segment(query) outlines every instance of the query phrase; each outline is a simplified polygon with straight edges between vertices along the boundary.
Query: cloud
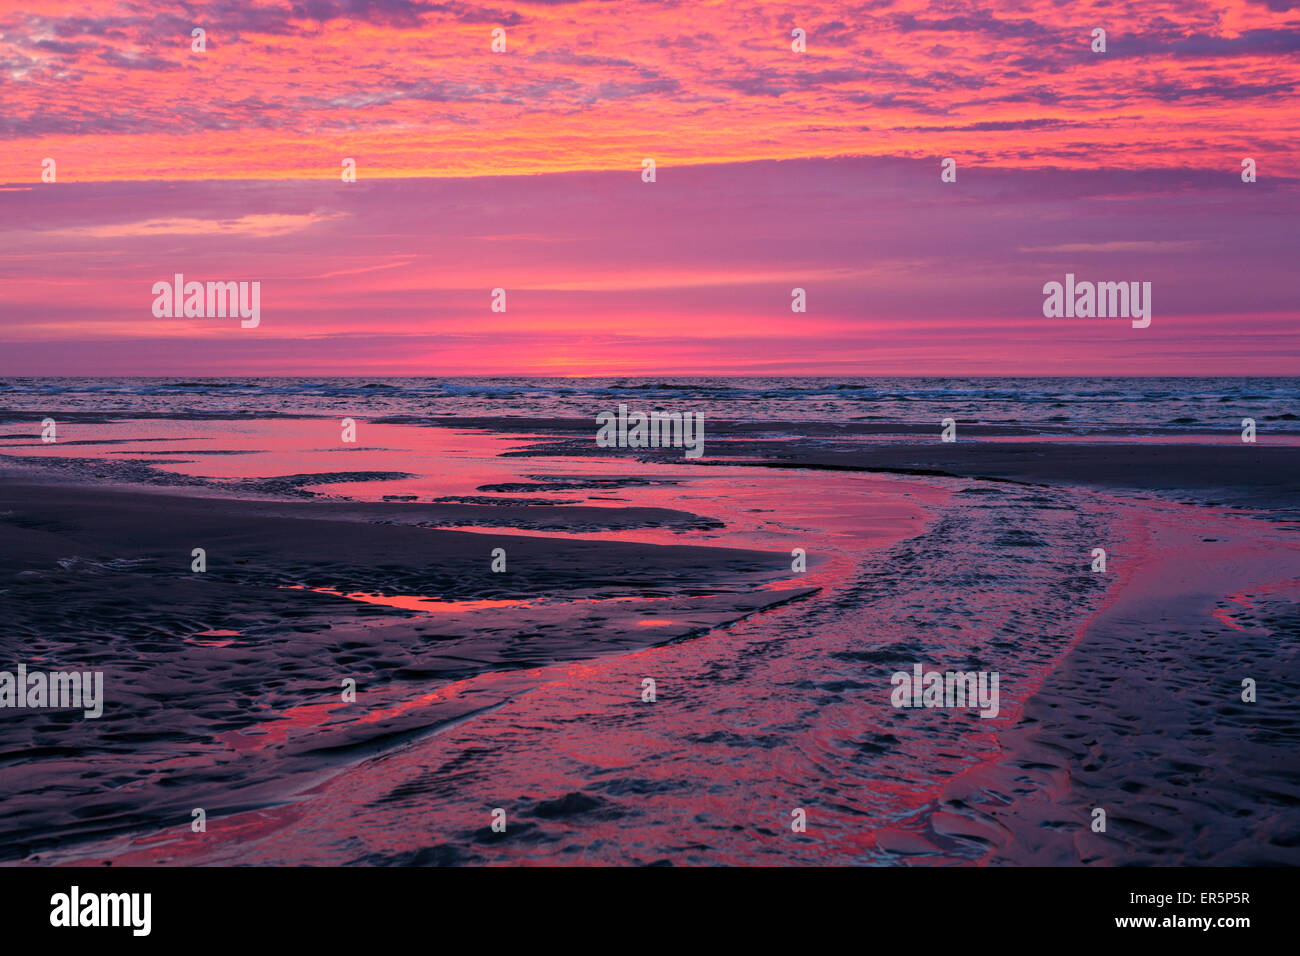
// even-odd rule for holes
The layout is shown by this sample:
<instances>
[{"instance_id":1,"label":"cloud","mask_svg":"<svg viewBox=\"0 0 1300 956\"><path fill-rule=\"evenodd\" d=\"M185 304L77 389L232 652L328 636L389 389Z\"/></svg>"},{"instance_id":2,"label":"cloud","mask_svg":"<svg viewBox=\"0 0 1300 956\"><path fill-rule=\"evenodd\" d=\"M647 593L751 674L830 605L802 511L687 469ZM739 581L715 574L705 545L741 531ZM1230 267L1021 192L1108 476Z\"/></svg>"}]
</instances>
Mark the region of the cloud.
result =
<instances>
[{"instance_id":1,"label":"cloud","mask_svg":"<svg viewBox=\"0 0 1300 956\"><path fill-rule=\"evenodd\" d=\"M317 213L301 214L252 213L235 219L175 218L162 218L123 223L63 227L45 231L69 237L108 239L173 236L233 236L266 237L281 236L302 231L314 225L344 217L343 213L321 214Z\"/></svg>"},{"instance_id":2,"label":"cloud","mask_svg":"<svg viewBox=\"0 0 1300 956\"><path fill-rule=\"evenodd\" d=\"M1054 245L1032 246L1020 246L1019 252L1100 252L1104 253L1117 252L1167 252L1190 251L1204 248L1208 243L1204 240L1115 240L1117 241L1064 243Z\"/></svg>"},{"instance_id":3,"label":"cloud","mask_svg":"<svg viewBox=\"0 0 1300 956\"><path fill-rule=\"evenodd\" d=\"M1253 29L1233 37L1204 34L1200 33L1170 38L1158 36L1138 36L1130 38L1117 38L1110 44L1116 57L1140 57L1163 56L1189 58L1216 58L1269 55L1289 55L1300 51L1300 29Z\"/></svg>"},{"instance_id":4,"label":"cloud","mask_svg":"<svg viewBox=\"0 0 1300 956\"><path fill-rule=\"evenodd\" d=\"M145 0L15 0L0 11L0 181L25 181L50 140L57 140L61 173L90 180L300 178L335 169L342 156L356 156L371 176L459 176L623 168L651 153L668 164L849 155L949 155L956 132L968 164L1211 168L1248 145L1273 170L1300 168L1293 103L1300 86L1300 34L1292 2L1229 0L1212 8L1170 0L1130 1L1109 15L1108 53L1092 54L1088 40L1097 10L1079 0L1022 0L1012 16L992 0L949 2L933 13L896 0L804 5L794 12L772 0L736 0L700 11L685 3L497 0L475 5L439 0L193 0L161 12ZM790 50L791 16L809 33L806 54ZM191 53L188 34L195 24L207 29L208 51ZM492 53L490 29L509 27L508 53Z\"/></svg>"}]
</instances>

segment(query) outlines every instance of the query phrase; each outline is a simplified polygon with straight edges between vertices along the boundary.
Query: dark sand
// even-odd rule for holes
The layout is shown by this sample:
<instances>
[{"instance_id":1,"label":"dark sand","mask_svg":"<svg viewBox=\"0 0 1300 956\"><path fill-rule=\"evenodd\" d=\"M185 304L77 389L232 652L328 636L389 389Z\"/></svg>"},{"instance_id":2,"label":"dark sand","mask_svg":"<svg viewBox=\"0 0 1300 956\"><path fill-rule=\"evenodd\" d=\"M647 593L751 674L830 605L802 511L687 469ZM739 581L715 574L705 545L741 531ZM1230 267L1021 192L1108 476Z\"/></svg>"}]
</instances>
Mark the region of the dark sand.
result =
<instances>
[{"instance_id":1,"label":"dark sand","mask_svg":"<svg viewBox=\"0 0 1300 956\"><path fill-rule=\"evenodd\" d=\"M959 425L957 442L940 442L938 427L801 423L785 425L708 422L703 457L693 461L684 458L680 449L602 449L594 446L594 426L584 421L552 420L533 422L530 429L514 418L448 419L458 426L551 434L556 437L515 455L627 456L701 466L721 464L860 471L936 477L945 476L1063 486L1077 486L1149 494L1169 500L1269 511L1271 517L1300 521L1300 444L1269 444L1269 435L1262 432L1255 444L1242 443L1237 432L1191 432L1187 437L1201 443L1132 443L1110 442L1006 440L1042 429L995 426ZM851 436L878 436L884 434L906 436L903 441L851 442ZM800 431L802 437L761 438ZM1098 434L1119 435L1112 429Z\"/></svg>"},{"instance_id":2,"label":"dark sand","mask_svg":"<svg viewBox=\"0 0 1300 956\"><path fill-rule=\"evenodd\" d=\"M770 584L788 578L788 554L438 530L437 525L469 523L556 530L711 527L709 516L665 509L549 505L268 500L309 494L319 475L257 480L224 496L195 478L185 490L126 490L93 481L97 462L7 467L0 475L0 596L6 607L6 635L31 666L103 668L110 707L98 722L57 711L0 716L7 796L0 811L0 858L13 861L84 842L177 825L201 798L210 815L274 805L340 768L498 705L512 689L507 679L478 699L423 697L411 707L411 689L488 672L507 672L688 638L814 591ZM853 428L779 426L809 437L767 441L775 427L713 425L698 463L676 453L596 449L590 423L457 419L439 423L553 435L520 455L640 456L703 469L733 465L877 472L1121 495L1142 512L1132 560L1113 569L1108 607L1080 626L1082 635L998 739L1003 756L951 779L940 798L876 836L875 847L907 861L972 859L972 850L993 863L1300 863L1300 664L1295 584L1300 577L1300 448L1267 444L1115 444L937 441L937 430L913 429L910 441L869 444L845 438ZM485 603L467 615L439 618L301 588ZM365 720L338 706L339 681L349 676L371 694ZM1088 826L1094 806L1108 810L1108 831L1095 835ZM1240 702L1241 677L1259 681L1259 702ZM190 573L191 547L207 549L208 573ZM490 551L506 548L509 573L490 572ZM523 481L501 491L544 490L559 483ZM140 465L141 480L166 484L157 471ZM637 623L658 614L670 624L648 630Z\"/></svg>"},{"instance_id":3,"label":"dark sand","mask_svg":"<svg viewBox=\"0 0 1300 956\"><path fill-rule=\"evenodd\" d=\"M1143 558L1124 572L1113 602L1089 622L1082 639L1027 703L1019 721L1000 735L1005 758L955 778L931 811L912 823L933 841L972 839L990 848L986 860L995 864L1300 865L1300 603L1300 543L1294 529L1207 511L1201 516L1158 510L1137 532ZM1242 702L1243 678L1257 681L1257 701ZM1096 807L1107 813L1105 833L1091 829Z\"/></svg>"},{"instance_id":4,"label":"dark sand","mask_svg":"<svg viewBox=\"0 0 1300 956\"><path fill-rule=\"evenodd\" d=\"M1300 446L1243 443L1230 434L1207 444L977 441L915 441L928 430L913 427L911 441L867 444L836 440L837 426L823 426L818 437L766 441L746 436L772 426L718 424L699 467L732 465L869 471L1096 490L1152 502L1136 533L1142 558L1117 569L1111 606L1088 623L1082 637L1029 701L1015 726L999 734L1005 757L955 778L938 802L895 829L879 831L877 845L907 858L943 857L944 847L985 846L989 863L1052 865L1103 864L1300 865L1300 556ZM547 423L557 438L524 453L593 455L585 422ZM676 459L680 451L599 449L595 453ZM1258 700L1242 702L1242 678L1258 682ZM1015 433L1002 426L962 430L987 437ZM1105 833L1092 831L1094 807L1109 815Z\"/></svg>"},{"instance_id":5,"label":"dark sand","mask_svg":"<svg viewBox=\"0 0 1300 956\"><path fill-rule=\"evenodd\" d=\"M185 820L193 804L215 814L276 800L335 763L350 762L464 716L464 704L402 709L411 689L494 670L515 670L679 640L814 592L809 588L761 588L789 573L789 556L752 551L438 530L418 525L481 521L484 505L255 501L84 486L0 480L0 600L4 600L6 645L31 668L104 670L107 705L102 719L84 720L79 712L53 710L0 713L6 788L0 815L0 852L9 860L66 843ZM492 508L494 519L524 527L592 529L700 524L698 516L658 509L549 506ZM470 614L433 615L306 590L302 587L469 602ZM361 722L339 707L341 679L353 678L366 693L371 717ZM277 728L310 700L300 735ZM374 720L372 711L387 692L395 703L393 715ZM500 547L508 554L505 574L490 571L491 550ZM191 548L206 549L207 573L191 572ZM247 738L264 722L270 739Z\"/></svg>"}]
</instances>

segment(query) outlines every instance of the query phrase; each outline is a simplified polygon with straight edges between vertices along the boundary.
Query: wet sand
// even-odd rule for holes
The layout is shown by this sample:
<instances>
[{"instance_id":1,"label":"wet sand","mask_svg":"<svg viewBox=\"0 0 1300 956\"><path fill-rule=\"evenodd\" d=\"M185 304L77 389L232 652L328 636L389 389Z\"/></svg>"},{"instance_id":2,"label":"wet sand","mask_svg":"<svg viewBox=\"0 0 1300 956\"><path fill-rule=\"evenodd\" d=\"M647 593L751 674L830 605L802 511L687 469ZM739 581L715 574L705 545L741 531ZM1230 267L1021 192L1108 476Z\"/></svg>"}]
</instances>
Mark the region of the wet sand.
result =
<instances>
[{"instance_id":1,"label":"wet sand","mask_svg":"<svg viewBox=\"0 0 1300 956\"><path fill-rule=\"evenodd\" d=\"M1073 434L1044 435L1041 428L1006 426L959 425L957 441L941 442L938 426L799 423L790 424L710 422L704 457L695 464L751 464L777 468L842 470L1098 488L1157 495L1163 499L1268 511L1275 518L1300 520L1300 432L1260 433L1255 443L1243 443L1238 430L1188 431L1158 438L1106 428L1089 437L1124 438L1128 441L1090 441ZM511 454L633 457L659 461L680 460L681 450L593 449L590 423L555 419L529 423L533 430L554 435L553 439ZM519 430L519 420L498 418L456 418L448 423L497 430ZM881 441L887 435L898 441Z\"/></svg>"},{"instance_id":2,"label":"wet sand","mask_svg":"<svg viewBox=\"0 0 1300 956\"><path fill-rule=\"evenodd\" d=\"M1130 572L1116 598L1089 626L1084 637L1028 704L1021 721L1002 736L1006 759L953 784L945 794L937 815L953 811L992 840L989 862L1043 865L1112 864L1141 865L1268 866L1300 864L1300 603L1300 545L1294 528L1265 529L1226 514L1159 507L1144 517L1138 530L1142 559ZM1106 831L1095 833L1091 825L1096 807L1106 811ZM1243 679L1255 680L1257 700L1243 702Z\"/></svg>"},{"instance_id":3,"label":"wet sand","mask_svg":"<svg viewBox=\"0 0 1300 956\"><path fill-rule=\"evenodd\" d=\"M11 645L35 663L105 669L112 707L98 722L60 711L0 716L8 787L0 818L0 856L9 861L420 863L479 862L1182 863L1299 862L1296 619L1300 558L1295 526L1300 448L1262 443L1092 445L1065 441L939 441L918 428L898 442L869 443L827 427L796 439L755 436L756 426L719 427L705 459L593 449L586 424L505 420L474 425L540 437L507 453L517 476L462 490L458 501L294 500L361 489L422 490L389 472L276 475L219 484L152 465L85 459L8 461L0 471L0 577ZM1006 701L998 721L889 707L889 673L919 660L1001 670ZM599 472L619 459L699 474L703 493ZM510 805L514 842L483 833L484 807ZM670 705L641 709L635 692L646 672L661 676ZM902 508L864 538L835 515ZM816 824L801 842L787 832L789 807L807 805ZM810 573L791 575L788 541L810 542ZM216 840L187 833L191 807L205 806ZM530 476L533 460L580 457L583 465ZM341 703L337 687L349 676L365 691L363 708ZM1099 542L1112 554L1107 575L1088 573L1088 553ZM1259 680L1259 702L1240 702L1240 677ZM207 549L208 572L190 572L191 547ZM1088 827L1097 805L1110 815L1105 835ZM508 573L490 571L494 547L507 551ZM786 511L760 526L745 509ZM768 473L772 503L755 495Z\"/></svg>"},{"instance_id":4,"label":"wet sand","mask_svg":"<svg viewBox=\"0 0 1300 956\"><path fill-rule=\"evenodd\" d=\"M8 767L0 837L7 856L189 816L173 791L201 787L208 813L274 800L335 763L417 736L464 714L461 704L397 707L386 716L384 705L411 697L411 690L494 670L512 670L675 641L814 592L809 587L765 587L789 574L789 557L737 549L577 540L440 530L420 525L481 522L485 506L244 500L11 481L0 482L0 578L6 610L6 645L32 668L103 670L110 705L97 721L66 710L8 712L0 716ZM701 524L698 516L661 509L505 506L490 521L574 531ZM339 702L342 678L355 678L371 711L361 720ZM302 708L312 699L302 736L260 728ZM191 550L206 550L207 572L191 572ZM505 549L506 572L491 571L492 550ZM269 732L285 739L257 742Z\"/></svg>"},{"instance_id":5,"label":"wet sand","mask_svg":"<svg viewBox=\"0 0 1300 956\"><path fill-rule=\"evenodd\" d=\"M1114 505L1126 515L1129 555L1118 565L1106 608L1086 621L1070 651L1044 680L1015 724L999 733L1000 757L967 770L945 787L942 797L899 824L876 832L876 844L914 861L940 860L963 844L987 847L981 861L995 864L1300 865L1300 583L1300 450L1288 434L1276 444L1244 444L1237 435L1185 436L1177 443L1106 444L1071 441L1016 441L1015 428L973 428L985 441L876 444L858 448L819 439L764 443L740 436L755 426L722 427L709 464L756 463L750 456L764 455L766 466L966 477L985 482L1077 489L1078 500L1099 492L1120 494ZM1265 688L1254 703L1241 700L1244 677ZM1109 815L1104 832L1092 828L1096 807ZM898 429L914 440L924 429ZM563 440L547 447L548 454L565 447Z\"/></svg>"}]
</instances>

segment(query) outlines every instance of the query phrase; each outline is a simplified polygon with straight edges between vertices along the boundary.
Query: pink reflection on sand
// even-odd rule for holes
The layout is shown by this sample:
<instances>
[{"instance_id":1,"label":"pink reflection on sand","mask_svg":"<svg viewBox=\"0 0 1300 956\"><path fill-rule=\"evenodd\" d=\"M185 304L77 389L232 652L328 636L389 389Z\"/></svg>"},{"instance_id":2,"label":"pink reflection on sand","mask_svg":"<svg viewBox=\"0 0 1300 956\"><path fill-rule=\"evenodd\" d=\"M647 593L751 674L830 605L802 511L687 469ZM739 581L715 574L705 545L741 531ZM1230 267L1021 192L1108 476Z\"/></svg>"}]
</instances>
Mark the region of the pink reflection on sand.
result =
<instances>
[{"instance_id":1,"label":"pink reflection on sand","mask_svg":"<svg viewBox=\"0 0 1300 956\"><path fill-rule=\"evenodd\" d=\"M1291 579L1286 581L1261 583L1246 590L1238 591L1225 596L1224 601L1236 606L1242 611L1256 611L1257 605L1250 597L1262 597L1276 594L1291 595L1300 592L1300 579ZM1234 619L1234 609L1230 606L1220 606L1211 611L1211 616L1233 630L1242 631L1248 630ZM1295 528L1297 524L1290 522L1278 522L1283 526Z\"/></svg>"},{"instance_id":2,"label":"pink reflection on sand","mask_svg":"<svg viewBox=\"0 0 1300 956\"><path fill-rule=\"evenodd\" d=\"M436 496L470 493L480 484L515 480L520 469L516 463L496 456L530 441L528 437L420 426L375 424L356 418L356 443L344 443L338 417L248 419L123 419L100 423L69 422L60 425L57 442L47 444L34 437L0 439L0 449L6 454L28 457L90 457L109 461L124 459L157 460L159 470L220 481L335 472L409 472L425 476L420 492ZM375 482L373 501L402 490L389 483Z\"/></svg>"},{"instance_id":3,"label":"pink reflection on sand","mask_svg":"<svg viewBox=\"0 0 1300 956\"><path fill-rule=\"evenodd\" d=\"M537 606L532 602L513 600L495 600L451 601L433 597L409 596L391 596L362 592L343 592L325 587L309 587L301 585L280 586L282 590L306 590L361 602L408 610L432 613L454 613L505 607L523 608Z\"/></svg>"},{"instance_id":4,"label":"pink reflection on sand","mask_svg":"<svg viewBox=\"0 0 1300 956\"><path fill-rule=\"evenodd\" d=\"M236 645L237 641L230 638L239 638L243 636L240 631L225 629L213 629L194 633L186 638L186 642L199 646L210 647L228 647Z\"/></svg>"},{"instance_id":5,"label":"pink reflection on sand","mask_svg":"<svg viewBox=\"0 0 1300 956\"><path fill-rule=\"evenodd\" d=\"M1229 607L1218 607L1211 611L1211 616L1230 629L1238 631L1246 631L1245 627L1237 623L1233 616L1233 610ZM1239 606L1245 610L1252 610L1254 605L1243 592L1226 595L1225 600Z\"/></svg>"},{"instance_id":6,"label":"pink reflection on sand","mask_svg":"<svg viewBox=\"0 0 1300 956\"><path fill-rule=\"evenodd\" d=\"M764 612L691 641L586 661L558 663L523 671L489 673L434 687L396 684L364 692L352 706L329 698L268 715L254 730L222 738L232 748L265 750L328 728L420 716L447 704L499 701L502 705L389 753L362 773L337 773L307 793L315 812L303 816L262 809L236 814L211 824L228 839L204 844L150 834L127 841L112 853L116 862L272 861L292 845L295 863L329 863L353 853L359 839L374 853L403 853L458 831L482 828L482 800L504 800L514 819L530 802L584 788L592 774L617 773L648 781L657 795L642 802L650 819L585 823L582 840L596 842L571 860L601 861L640 840L661 841L663 832L691 832L699 819L728 824L707 837L719 862L748 860L756 841L780 840L789 822L780 816L789 780L808 778L849 722L859 734L872 717L853 701L817 710L821 716L779 750L742 750L712 736L785 737L773 728L808 721L806 697L789 695L788 686L808 680L827 645L874 643L887 637L852 622L827 634L790 633L794 659L752 658L761 667L738 686L716 686L705 676L716 665L731 670L768 641L797 607ZM735 539L807 549L810 569L780 583L810 587L835 587L866 549L881 548L925 526L931 505L948 500L947 487L852 474L806 477L754 469L756 481L725 501L706 495L724 519L741 522ZM482 781L449 797L387 803L382 819L366 809L403 781L432 775L463 747L491 750L475 773ZM930 791L922 781L873 780L862 805L897 810L921 805ZM823 850L806 844L801 852L830 860L871 850L872 831L857 827ZM549 844L507 843L492 851L496 862L556 861ZM641 703L641 680L648 675L659 680L658 704ZM696 786L688 801L671 789L684 779ZM637 624L652 631L670 622L647 617ZM402 600L407 609L427 610L419 597ZM602 599L622 603L661 599L620 596ZM763 824L778 835L759 838L753 828ZM784 502L778 521L770 508ZM428 833L431 812L438 834ZM732 834L729 820L744 829Z\"/></svg>"}]
</instances>

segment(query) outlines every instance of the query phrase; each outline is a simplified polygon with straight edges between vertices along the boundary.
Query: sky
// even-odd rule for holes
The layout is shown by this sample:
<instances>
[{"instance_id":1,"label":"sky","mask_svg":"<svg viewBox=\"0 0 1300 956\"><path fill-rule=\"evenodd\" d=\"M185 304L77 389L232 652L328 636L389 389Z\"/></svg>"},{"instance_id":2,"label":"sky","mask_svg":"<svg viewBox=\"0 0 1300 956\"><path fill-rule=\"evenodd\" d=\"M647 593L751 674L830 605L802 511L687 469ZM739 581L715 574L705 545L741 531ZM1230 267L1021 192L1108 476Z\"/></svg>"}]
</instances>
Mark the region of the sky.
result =
<instances>
[{"instance_id":1,"label":"sky","mask_svg":"<svg viewBox=\"0 0 1300 956\"><path fill-rule=\"evenodd\" d=\"M758 374L941 375L1299 374L1300 254L1300 0L1205 3L894 2L842 3L579 2L423 3L401 0L139 3L0 0L0 375ZM1079 281L1151 282L1152 324L1139 329L1123 318L1045 318L1043 286L1070 273ZM153 285L180 273L188 280L260 282L261 320L155 317ZM1242 159L1254 159L1257 182L1242 182ZM940 181L943 159L955 160L955 182ZM807 312L791 311L793 289L803 289ZM355 160L356 182L342 181L343 159ZM1106 52L1094 52L1094 29L1105 29ZM505 312L491 310L496 288L505 289ZM792 50L793 29L804 30L806 50ZM492 51L495 29L504 30L505 52Z\"/></svg>"}]
</instances>

